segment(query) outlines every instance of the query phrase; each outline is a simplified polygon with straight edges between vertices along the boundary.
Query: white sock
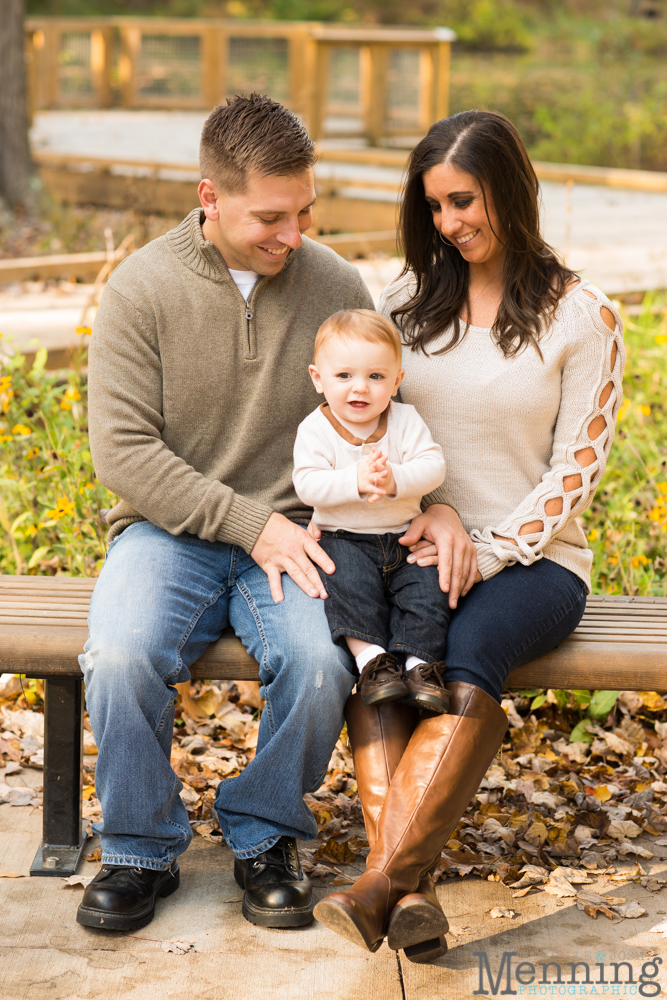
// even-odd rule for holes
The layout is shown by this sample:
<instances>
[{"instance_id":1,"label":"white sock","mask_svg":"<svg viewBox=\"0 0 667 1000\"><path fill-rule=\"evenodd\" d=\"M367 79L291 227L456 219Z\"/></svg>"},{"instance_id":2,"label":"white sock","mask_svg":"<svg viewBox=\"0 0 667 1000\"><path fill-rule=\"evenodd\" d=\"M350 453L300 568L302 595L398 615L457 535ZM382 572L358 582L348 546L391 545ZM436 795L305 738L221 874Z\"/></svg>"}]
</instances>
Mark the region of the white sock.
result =
<instances>
[{"instance_id":1,"label":"white sock","mask_svg":"<svg viewBox=\"0 0 667 1000\"><path fill-rule=\"evenodd\" d=\"M356 664L360 673L361 673L366 665L377 656L386 653L385 649L378 645L370 645L357 656L355 658Z\"/></svg>"},{"instance_id":2,"label":"white sock","mask_svg":"<svg viewBox=\"0 0 667 1000\"><path fill-rule=\"evenodd\" d=\"M405 665L406 671L409 671L426 662L423 659L413 655L410 655L406 660Z\"/></svg>"}]
</instances>

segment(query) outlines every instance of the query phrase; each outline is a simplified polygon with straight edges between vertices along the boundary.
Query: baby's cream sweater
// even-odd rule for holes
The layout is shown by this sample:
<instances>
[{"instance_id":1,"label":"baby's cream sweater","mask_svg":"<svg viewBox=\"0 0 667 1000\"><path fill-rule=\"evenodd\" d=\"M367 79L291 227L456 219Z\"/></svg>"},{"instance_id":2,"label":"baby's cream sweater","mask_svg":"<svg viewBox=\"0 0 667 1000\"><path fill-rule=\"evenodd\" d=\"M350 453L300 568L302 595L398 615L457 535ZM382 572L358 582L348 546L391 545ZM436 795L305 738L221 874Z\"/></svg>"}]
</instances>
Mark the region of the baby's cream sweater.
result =
<instances>
[{"instance_id":1,"label":"baby's cream sweater","mask_svg":"<svg viewBox=\"0 0 667 1000\"><path fill-rule=\"evenodd\" d=\"M477 549L478 567L485 580L517 561L527 566L544 556L574 572L590 586L591 553L577 518L591 503L602 476L613 438L616 418L622 399L622 377L625 357L620 316L600 290L584 280L563 296L550 329L539 340L543 361L531 345L514 358L506 358L487 329L471 326L454 350L439 356L433 353L450 338L448 332L428 346L428 356L404 347L403 360L406 375L401 387L402 400L416 405L447 459L447 484L427 497L431 503L450 503L458 512ZM386 288L378 310L386 316L410 297L411 281L406 276ZM582 468L574 455L587 447L593 447L596 460ZM605 429L593 440L589 439L588 426L601 413ZM616 321L615 332L606 327L600 312L603 305L610 309ZM582 487L566 492L564 477L581 474ZM542 521L542 531L520 535L521 526L533 521ZM551 498L562 505L561 513L546 514L545 505ZM599 402L609 382L612 390L602 407ZM618 352L611 366L614 344Z\"/></svg>"},{"instance_id":2,"label":"baby's cream sweater","mask_svg":"<svg viewBox=\"0 0 667 1000\"><path fill-rule=\"evenodd\" d=\"M373 434L364 440L355 436L337 420L325 402L299 424L294 450L293 482L299 499L314 508L313 521L322 530L344 529L356 533L402 533L421 511L421 497L438 487L444 479L445 465L440 446L435 444L427 427L413 406L390 402ZM371 451L374 446L387 455L396 485L396 493L371 503L358 493L357 466Z\"/></svg>"}]
</instances>

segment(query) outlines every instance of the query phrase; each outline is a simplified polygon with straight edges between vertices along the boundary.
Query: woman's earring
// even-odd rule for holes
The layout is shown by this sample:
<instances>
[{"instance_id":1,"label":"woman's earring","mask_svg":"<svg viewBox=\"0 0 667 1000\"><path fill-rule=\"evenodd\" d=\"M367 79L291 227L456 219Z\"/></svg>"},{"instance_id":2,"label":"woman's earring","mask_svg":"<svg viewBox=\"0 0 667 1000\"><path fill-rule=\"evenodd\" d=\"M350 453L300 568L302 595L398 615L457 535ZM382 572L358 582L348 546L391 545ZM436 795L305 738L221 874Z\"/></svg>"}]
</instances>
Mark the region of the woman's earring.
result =
<instances>
[{"instance_id":1,"label":"woman's earring","mask_svg":"<svg viewBox=\"0 0 667 1000\"><path fill-rule=\"evenodd\" d=\"M438 234L441 241L444 244L451 247L455 245L453 244L444 237L440 231L438 231Z\"/></svg>"}]
</instances>

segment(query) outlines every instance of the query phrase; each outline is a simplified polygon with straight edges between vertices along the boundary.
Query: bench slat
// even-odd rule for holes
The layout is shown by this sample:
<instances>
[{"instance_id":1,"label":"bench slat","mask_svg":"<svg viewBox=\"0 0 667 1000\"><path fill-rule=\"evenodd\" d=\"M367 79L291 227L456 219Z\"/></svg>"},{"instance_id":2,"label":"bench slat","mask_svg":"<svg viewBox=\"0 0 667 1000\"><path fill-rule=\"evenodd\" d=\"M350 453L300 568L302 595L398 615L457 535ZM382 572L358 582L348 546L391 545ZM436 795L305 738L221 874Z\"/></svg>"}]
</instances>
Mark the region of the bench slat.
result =
<instances>
[{"instance_id":1,"label":"bench slat","mask_svg":"<svg viewBox=\"0 0 667 1000\"><path fill-rule=\"evenodd\" d=\"M605 689L623 689L667 691L667 598L594 595L588 598L586 611L579 628L556 650L514 672L510 679L511 686ZM78 657L87 638L87 615L90 596L95 584L95 579L56 577L20 577L0 576L0 670L42 677L72 675L78 672ZM211 645L191 670L192 676L199 679L258 679L258 667L230 629L219 640Z\"/></svg>"}]
</instances>

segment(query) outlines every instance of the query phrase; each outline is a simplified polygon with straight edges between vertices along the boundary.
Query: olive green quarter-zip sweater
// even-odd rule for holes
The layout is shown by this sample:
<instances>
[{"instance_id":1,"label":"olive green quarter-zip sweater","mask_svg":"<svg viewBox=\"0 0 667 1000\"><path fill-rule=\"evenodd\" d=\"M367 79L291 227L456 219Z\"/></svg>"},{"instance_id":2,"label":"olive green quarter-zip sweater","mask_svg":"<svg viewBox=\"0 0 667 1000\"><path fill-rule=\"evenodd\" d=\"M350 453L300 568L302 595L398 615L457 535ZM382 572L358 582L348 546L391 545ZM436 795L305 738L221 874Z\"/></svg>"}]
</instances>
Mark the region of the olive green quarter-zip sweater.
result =
<instances>
[{"instance_id":1,"label":"olive green quarter-zip sweater","mask_svg":"<svg viewBox=\"0 0 667 1000\"><path fill-rule=\"evenodd\" d=\"M308 373L317 327L336 310L373 307L372 299L357 270L331 250L305 237L302 246L290 254L281 273L258 280L246 304L216 247L201 234L201 209L192 211L178 227L136 252L116 269L104 291L95 320L89 355L89 421L91 450L98 480L122 499L107 516L110 541L132 522L146 519L175 535L188 532L207 540L239 544L249 553L273 510L295 520L309 519L311 511L298 500L292 484L293 447L298 425L320 402Z\"/></svg>"}]
</instances>

